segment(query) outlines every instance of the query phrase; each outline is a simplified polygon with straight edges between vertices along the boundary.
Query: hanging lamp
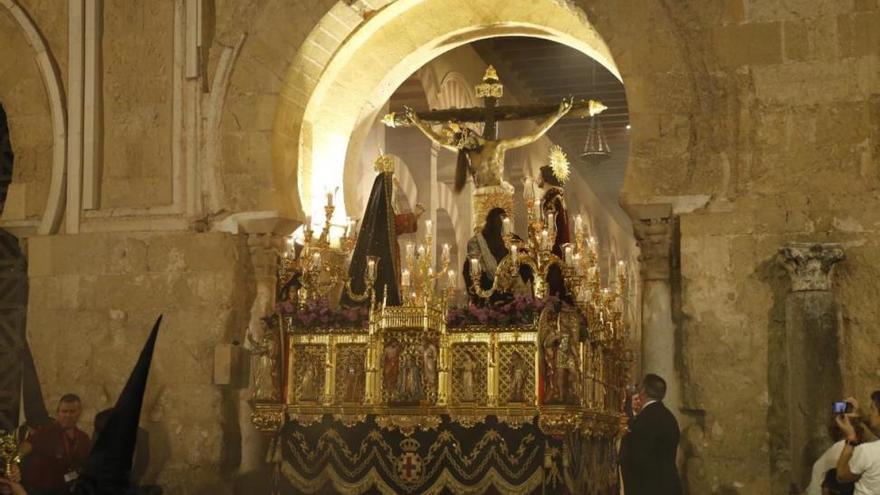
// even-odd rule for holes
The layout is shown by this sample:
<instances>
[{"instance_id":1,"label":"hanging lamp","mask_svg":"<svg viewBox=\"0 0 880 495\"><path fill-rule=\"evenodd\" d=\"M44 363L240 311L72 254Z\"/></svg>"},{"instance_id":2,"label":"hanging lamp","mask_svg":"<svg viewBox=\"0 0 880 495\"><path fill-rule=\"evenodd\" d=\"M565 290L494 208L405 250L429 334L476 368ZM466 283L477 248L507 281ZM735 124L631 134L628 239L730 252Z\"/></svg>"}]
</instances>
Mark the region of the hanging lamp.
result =
<instances>
[{"instance_id":1,"label":"hanging lamp","mask_svg":"<svg viewBox=\"0 0 880 495\"><path fill-rule=\"evenodd\" d=\"M583 161L590 165L595 166L611 157L611 151L608 145L602 125L598 115L591 115L590 119L583 151L580 155ZM596 66L595 62L592 69L592 76L591 93L595 93Z\"/></svg>"}]
</instances>

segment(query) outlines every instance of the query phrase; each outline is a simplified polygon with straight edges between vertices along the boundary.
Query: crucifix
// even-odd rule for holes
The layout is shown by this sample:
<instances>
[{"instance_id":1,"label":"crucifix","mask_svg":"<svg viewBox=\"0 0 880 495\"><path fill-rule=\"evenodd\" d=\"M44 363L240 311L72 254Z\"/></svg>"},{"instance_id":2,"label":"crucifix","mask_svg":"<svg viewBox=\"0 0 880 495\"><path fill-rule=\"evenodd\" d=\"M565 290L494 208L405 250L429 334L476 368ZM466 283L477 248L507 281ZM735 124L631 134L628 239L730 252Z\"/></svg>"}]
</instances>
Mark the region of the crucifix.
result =
<instances>
[{"instance_id":1,"label":"crucifix","mask_svg":"<svg viewBox=\"0 0 880 495\"><path fill-rule=\"evenodd\" d=\"M514 105L499 106L498 102L503 94L503 87L494 68L491 64L487 69L481 83L475 87L476 95L483 99L483 107L456 109L435 110L417 113L407 107L403 114L391 113L383 117L383 123L390 127L415 126L434 143L458 153L455 183L455 192L461 191L466 181L469 170L478 189L496 187L512 192L512 186L503 180L503 168L506 151L533 143L541 137L559 120L565 116L580 117L597 115L607 108L596 100L563 100L558 106L550 104ZM532 133L508 139L498 139L497 126L498 121L532 119L546 118ZM484 128L482 135L462 125L463 122L484 123ZM432 128L431 123L444 123L443 127L439 133Z\"/></svg>"}]
</instances>

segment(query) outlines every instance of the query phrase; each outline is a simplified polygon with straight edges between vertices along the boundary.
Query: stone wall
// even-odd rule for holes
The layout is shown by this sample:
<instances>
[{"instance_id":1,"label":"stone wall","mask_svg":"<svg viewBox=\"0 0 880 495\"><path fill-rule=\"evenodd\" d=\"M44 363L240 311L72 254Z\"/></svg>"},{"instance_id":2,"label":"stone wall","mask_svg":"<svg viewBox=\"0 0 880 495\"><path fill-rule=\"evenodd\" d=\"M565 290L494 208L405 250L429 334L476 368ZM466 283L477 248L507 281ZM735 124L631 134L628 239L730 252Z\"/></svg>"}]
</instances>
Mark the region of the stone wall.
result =
<instances>
[{"instance_id":1,"label":"stone wall","mask_svg":"<svg viewBox=\"0 0 880 495\"><path fill-rule=\"evenodd\" d=\"M238 418L238 389L214 385L214 349L217 344L243 341L255 290L249 252L244 237L218 233L129 233L31 237L28 242L29 279L28 336L32 346L48 407L52 412L61 393L79 393L85 406L81 426L91 434L93 414L113 405L134 364L155 317L164 314L143 409L142 424L150 433L151 466L146 481L164 484L167 493L231 493L226 479L239 463L241 447Z\"/></svg>"},{"instance_id":2,"label":"stone wall","mask_svg":"<svg viewBox=\"0 0 880 495\"><path fill-rule=\"evenodd\" d=\"M131 2L126 0L104 1L103 32L103 168L101 194L101 204L103 208L164 206L172 203L172 153L174 42L174 2Z\"/></svg>"}]
</instances>

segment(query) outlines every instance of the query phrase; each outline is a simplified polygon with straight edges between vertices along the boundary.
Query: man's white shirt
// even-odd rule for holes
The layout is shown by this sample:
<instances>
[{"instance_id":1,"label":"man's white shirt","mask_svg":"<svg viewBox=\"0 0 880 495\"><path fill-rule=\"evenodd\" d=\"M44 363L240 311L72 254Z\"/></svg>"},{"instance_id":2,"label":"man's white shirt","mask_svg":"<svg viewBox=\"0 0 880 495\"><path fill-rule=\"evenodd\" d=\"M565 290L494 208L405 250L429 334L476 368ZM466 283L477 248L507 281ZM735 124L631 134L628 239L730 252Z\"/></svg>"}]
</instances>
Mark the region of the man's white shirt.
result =
<instances>
[{"instance_id":1,"label":"man's white shirt","mask_svg":"<svg viewBox=\"0 0 880 495\"><path fill-rule=\"evenodd\" d=\"M880 441L874 441L861 444L855 447L852 457L849 462L850 471L854 474L861 476L855 485L854 495L876 495L880 494Z\"/></svg>"},{"instance_id":2,"label":"man's white shirt","mask_svg":"<svg viewBox=\"0 0 880 495\"><path fill-rule=\"evenodd\" d=\"M808 487L805 495L821 495L822 491L821 487L826 475L827 471L836 468L837 462L845 444L845 440L840 440L829 447L813 465L810 485Z\"/></svg>"}]
</instances>

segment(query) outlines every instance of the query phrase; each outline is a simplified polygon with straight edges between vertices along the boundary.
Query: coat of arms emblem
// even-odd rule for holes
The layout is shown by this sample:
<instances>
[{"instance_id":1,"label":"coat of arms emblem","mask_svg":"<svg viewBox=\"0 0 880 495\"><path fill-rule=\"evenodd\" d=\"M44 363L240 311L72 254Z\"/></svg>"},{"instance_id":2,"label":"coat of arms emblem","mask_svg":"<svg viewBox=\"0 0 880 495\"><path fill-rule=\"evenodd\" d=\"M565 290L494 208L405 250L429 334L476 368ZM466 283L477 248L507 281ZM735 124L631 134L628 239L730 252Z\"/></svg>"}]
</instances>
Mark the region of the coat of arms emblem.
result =
<instances>
[{"instance_id":1,"label":"coat of arms emblem","mask_svg":"<svg viewBox=\"0 0 880 495\"><path fill-rule=\"evenodd\" d=\"M421 479L423 466L421 457L418 453L419 444L415 439L408 438L401 441L400 446L403 452L397 463L397 473L401 480L406 484L413 484Z\"/></svg>"}]
</instances>

